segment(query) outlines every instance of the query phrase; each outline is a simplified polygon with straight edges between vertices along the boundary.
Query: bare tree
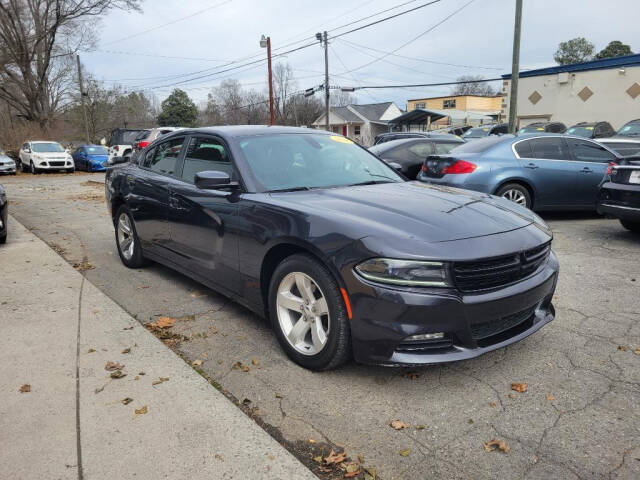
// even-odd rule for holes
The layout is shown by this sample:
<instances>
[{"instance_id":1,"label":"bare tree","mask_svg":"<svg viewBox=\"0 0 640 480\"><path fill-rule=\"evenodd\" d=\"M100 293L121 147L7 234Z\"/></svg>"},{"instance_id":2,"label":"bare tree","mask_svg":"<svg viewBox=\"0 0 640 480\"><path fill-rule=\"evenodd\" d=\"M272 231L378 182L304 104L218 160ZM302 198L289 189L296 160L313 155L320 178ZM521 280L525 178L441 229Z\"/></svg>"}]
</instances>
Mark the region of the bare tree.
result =
<instances>
[{"instance_id":1,"label":"bare tree","mask_svg":"<svg viewBox=\"0 0 640 480\"><path fill-rule=\"evenodd\" d=\"M341 107L356 103L356 97L348 92L344 92L340 90L333 90L330 94L330 105L332 106Z\"/></svg>"},{"instance_id":2,"label":"bare tree","mask_svg":"<svg viewBox=\"0 0 640 480\"><path fill-rule=\"evenodd\" d=\"M297 87L292 68L290 64L277 63L273 70L274 111L277 123L285 125L294 123L293 113L289 107L290 97L294 92Z\"/></svg>"},{"instance_id":3,"label":"bare tree","mask_svg":"<svg viewBox=\"0 0 640 480\"><path fill-rule=\"evenodd\" d=\"M72 69L68 63L74 59L69 54L92 44L95 23L109 10L115 8L138 9L140 0L0 0L0 98L7 102L21 117L28 121L36 122L42 127L47 125L68 93L67 88Z\"/></svg>"},{"instance_id":4,"label":"bare tree","mask_svg":"<svg viewBox=\"0 0 640 480\"><path fill-rule=\"evenodd\" d=\"M496 95L496 92L491 85L485 82L480 82L485 78L481 76L465 75L457 78L457 82L463 82L456 85L452 88L451 95L471 95L492 96Z\"/></svg>"}]
</instances>

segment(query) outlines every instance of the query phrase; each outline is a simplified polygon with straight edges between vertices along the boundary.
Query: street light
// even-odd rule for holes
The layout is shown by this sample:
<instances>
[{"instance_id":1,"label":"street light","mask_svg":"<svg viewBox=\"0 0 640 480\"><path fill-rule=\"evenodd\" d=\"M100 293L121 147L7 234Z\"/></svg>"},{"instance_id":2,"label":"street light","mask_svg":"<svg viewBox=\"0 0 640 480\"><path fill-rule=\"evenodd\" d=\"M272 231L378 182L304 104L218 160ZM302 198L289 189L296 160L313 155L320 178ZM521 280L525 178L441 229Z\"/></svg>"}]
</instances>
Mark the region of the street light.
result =
<instances>
[{"instance_id":1,"label":"street light","mask_svg":"<svg viewBox=\"0 0 640 480\"><path fill-rule=\"evenodd\" d=\"M269 97L270 115L270 125L274 125L274 113L273 90L272 72L271 51L271 44L270 37L266 37L263 34L259 42L261 48L267 48L268 68Z\"/></svg>"}]
</instances>

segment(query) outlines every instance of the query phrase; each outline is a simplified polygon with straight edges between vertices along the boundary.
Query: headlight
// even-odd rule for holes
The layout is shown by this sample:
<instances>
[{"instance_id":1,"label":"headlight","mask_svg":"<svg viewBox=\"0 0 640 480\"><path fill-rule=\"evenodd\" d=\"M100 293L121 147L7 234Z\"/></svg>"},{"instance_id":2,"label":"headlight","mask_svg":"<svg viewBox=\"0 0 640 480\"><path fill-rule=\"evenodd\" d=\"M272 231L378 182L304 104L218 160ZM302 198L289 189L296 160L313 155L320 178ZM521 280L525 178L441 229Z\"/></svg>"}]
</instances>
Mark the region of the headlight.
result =
<instances>
[{"instance_id":1,"label":"headlight","mask_svg":"<svg viewBox=\"0 0 640 480\"><path fill-rule=\"evenodd\" d=\"M363 262L357 265L355 269L360 275L366 279L377 282L397 285L412 286L443 287L447 287L452 285L449 278L447 266L443 262L404 260L381 258L375 258Z\"/></svg>"}]
</instances>

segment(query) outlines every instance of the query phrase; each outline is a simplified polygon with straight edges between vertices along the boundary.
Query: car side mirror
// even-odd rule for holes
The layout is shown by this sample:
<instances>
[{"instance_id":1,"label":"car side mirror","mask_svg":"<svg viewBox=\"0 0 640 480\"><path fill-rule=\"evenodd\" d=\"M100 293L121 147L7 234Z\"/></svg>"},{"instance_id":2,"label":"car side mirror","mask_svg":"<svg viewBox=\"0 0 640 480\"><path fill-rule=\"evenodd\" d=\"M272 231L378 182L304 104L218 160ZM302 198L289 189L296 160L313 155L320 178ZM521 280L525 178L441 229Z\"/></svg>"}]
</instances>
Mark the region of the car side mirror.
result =
<instances>
[{"instance_id":1,"label":"car side mirror","mask_svg":"<svg viewBox=\"0 0 640 480\"><path fill-rule=\"evenodd\" d=\"M238 187L238 182L232 182L230 177L226 172L218 171L204 171L196 173L194 183L197 188L206 190L209 189L225 189Z\"/></svg>"},{"instance_id":2,"label":"car side mirror","mask_svg":"<svg viewBox=\"0 0 640 480\"><path fill-rule=\"evenodd\" d=\"M28 153L32 153L32 152L30 148L27 148L25 151Z\"/></svg>"},{"instance_id":3,"label":"car side mirror","mask_svg":"<svg viewBox=\"0 0 640 480\"><path fill-rule=\"evenodd\" d=\"M396 162L389 162L386 164L392 168L397 171L400 172L402 171L402 165Z\"/></svg>"}]
</instances>

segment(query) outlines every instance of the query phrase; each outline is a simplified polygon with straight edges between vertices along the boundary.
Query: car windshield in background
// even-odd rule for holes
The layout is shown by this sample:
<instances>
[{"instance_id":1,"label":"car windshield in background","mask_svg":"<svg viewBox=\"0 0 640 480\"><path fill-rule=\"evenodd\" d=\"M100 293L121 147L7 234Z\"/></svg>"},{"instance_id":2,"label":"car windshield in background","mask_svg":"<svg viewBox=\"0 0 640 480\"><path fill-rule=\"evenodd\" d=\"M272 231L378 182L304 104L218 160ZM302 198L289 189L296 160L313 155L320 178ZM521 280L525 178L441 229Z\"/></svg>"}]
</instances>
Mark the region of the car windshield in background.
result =
<instances>
[{"instance_id":1,"label":"car windshield in background","mask_svg":"<svg viewBox=\"0 0 640 480\"><path fill-rule=\"evenodd\" d=\"M618 135L635 136L640 136L640 123L633 123L635 124L631 124L623 126L618 133Z\"/></svg>"},{"instance_id":2,"label":"car windshield in background","mask_svg":"<svg viewBox=\"0 0 640 480\"><path fill-rule=\"evenodd\" d=\"M572 127L566 131L567 134L579 136L589 138L591 137L593 133L594 127L590 126L582 126L578 127Z\"/></svg>"},{"instance_id":3,"label":"car windshield in background","mask_svg":"<svg viewBox=\"0 0 640 480\"><path fill-rule=\"evenodd\" d=\"M44 153L65 152L64 148L60 144L51 142L53 143L33 143L32 148L33 152L40 153Z\"/></svg>"},{"instance_id":4,"label":"car windshield in background","mask_svg":"<svg viewBox=\"0 0 640 480\"><path fill-rule=\"evenodd\" d=\"M88 153L92 155L107 155L108 153L107 149L104 147L95 146L97 147L90 146L92 147L85 147Z\"/></svg>"},{"instance_id":5,"label":"car windshield in background","mask_svg":"<svg viewBox=\"0 0 640 480\"><path fill-rule=\"evenodd\" d=\"M481 138L489 135L490 127L476 127L468 130L461 136L464 138Z\"/></svg>"},{"instance_id":6,"label":"car windshield in background","mask_svg":"<svg viewBox=\"0 0 640 480\"><path fill-rule=\"evenodd\" d=\"M480 153L485 151L504 140L507 138L512 138L512 135L505 135L503 136L491 136L484 138L482 138L476 141L462 144L460 144L450 151L452 153Z\"/></svg>"},{"instance_id":7,"label":"car windshield in background","mask_svg":"<svg viewBox=\"0 0 640 480\"><path fill-rule=\"evenodd\" d=\"M240 138L239 145L254 176L266 191L276 191L331 187L378 183L403 182L403 178L376 157L350 140L340 136L333 136L322 134L279 134Z\"/></svg>"},{"instance_id":8,"label":"car windshield in background","mask_svg":"<svg viewBox=\"0 0 640 480\"><path fill-rule=\"evenodd\" d=\"M434 142L434 147L436 151L436 154L444 154L448 153L453 149L461 146L465 144L461 142Z\"/></svg>"}]
</instances>

